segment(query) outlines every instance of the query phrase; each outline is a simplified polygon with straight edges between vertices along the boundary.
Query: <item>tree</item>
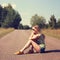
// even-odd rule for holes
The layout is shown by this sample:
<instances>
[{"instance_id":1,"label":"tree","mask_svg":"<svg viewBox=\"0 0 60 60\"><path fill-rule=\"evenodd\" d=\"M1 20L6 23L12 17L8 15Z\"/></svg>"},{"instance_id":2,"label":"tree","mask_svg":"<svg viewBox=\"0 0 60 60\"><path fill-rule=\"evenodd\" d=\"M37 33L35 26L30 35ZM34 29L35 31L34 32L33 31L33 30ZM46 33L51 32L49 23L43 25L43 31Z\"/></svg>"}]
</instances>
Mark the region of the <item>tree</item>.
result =
<instances>
[{"instance_id":1,"label":"tree","mask_svg":"<svg viewBox=\"0 0 60 60\"><path fill-rule=\"evenodd\" d=\"M46 26L45 27L46 29L50 28L48 23L44 25Z\"/></svg>"},{"instance_id":2,"label":"tree","mask_svg":"<svg viewBox=\"0 0 60 60\"><path fill-rule=\"evenodd\" d=\"M16 29L17 29L21 20L21 17L19 13L13 9L11 5L9 3L8 6L7 6L3 8L2 17L2 22L1 26L7 28L12 27Z\"/></svg>"},{"instance_id":3,"label":"tree","mask_svg":"<svg viewBox=\"0 0 60 60\"><path fill-rule=\"evenodd\" d=\"M0 26L1 28L2 20L2 13L3 9L1 5L0 6Z\"/></svg>"},{"instance_id":4,"label":"tree","mask_svg":"<svg viewBox=\"0 0 60 60\"><path fill-rule=\"evenodd\" d=\"M60 19L59 17L57 24L57 28L60 28Z\"/></svg>"},{"instance_id":5,"label":"tree","mask_svg":"<svg viewBox=\"0 0 60 60\"><path fill-rule=\"evenodd\" d=\"M36 13L33 17L32 15L31 21L32 22L30 22L32 26L33 26L37 24L42 26L43 29L45 26L46 21L44 17L40 16L39 17Z\"/></svg>"},{"instance_id":6,"label":"tree","mask_svg":"<svg viewBox=\"0 0 60 60\"><path fill-rule=\"evenodd\" d=\"M25 25L24 24L23 29L29 29L31 28L27 25Z\"/></svg>"},{"instance_id":7,"label":"tree","mask_svg":"<svg viewBox=\"0 0 60 60\"><path fill-rule=\"evenodd\" d=\"M13 22L13 27L16 29L18 29L21 19L20 14L19 16L18 11Z\"/></svg>"},{"instance_id":8,"label":"tree","mask_svg":"<svg viewBox=\"0 0 60 60\"><path fill-rule=\"evenodd\" d=\"M20 22L18 29L23 29L23 26Z\"/></svg>"},{"instance_id":9,"label":"tree","mask_svg":"<svg viewBox=\"0 0 60 60\"><path fill-rule=\"evenodd\" d=\"M54 15L51 15L50 19L49 24L52 29L56 28L56 19Z\"/></svg>"}]
</instances>

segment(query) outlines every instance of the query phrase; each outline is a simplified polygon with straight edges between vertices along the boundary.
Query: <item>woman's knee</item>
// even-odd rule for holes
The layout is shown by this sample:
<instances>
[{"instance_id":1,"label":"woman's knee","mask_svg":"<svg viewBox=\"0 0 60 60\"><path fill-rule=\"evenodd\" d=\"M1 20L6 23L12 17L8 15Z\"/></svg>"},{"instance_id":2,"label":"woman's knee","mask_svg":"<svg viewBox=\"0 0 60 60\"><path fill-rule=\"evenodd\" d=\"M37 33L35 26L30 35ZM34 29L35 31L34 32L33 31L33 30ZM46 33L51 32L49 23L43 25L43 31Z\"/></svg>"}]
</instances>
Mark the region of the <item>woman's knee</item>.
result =
<instances>
[{"instance_id":1,"label":"woman's knee","mask_svg":"<svg viewBox=\"0 0 60 60\"><path fill-rule=\"evenodd\" d=\"M29 41L32 46L32 40L29 40Z\"/></svg>"},{"instance_id":2,"label":"woman's knee","mask_svg":"<svg viewBox=\"0 0 60 60\"><path fill-rule=\"evenodd\" d=\"M33 40L29 40L30 43L35 42Z\"/></svg>"}]
</instances>

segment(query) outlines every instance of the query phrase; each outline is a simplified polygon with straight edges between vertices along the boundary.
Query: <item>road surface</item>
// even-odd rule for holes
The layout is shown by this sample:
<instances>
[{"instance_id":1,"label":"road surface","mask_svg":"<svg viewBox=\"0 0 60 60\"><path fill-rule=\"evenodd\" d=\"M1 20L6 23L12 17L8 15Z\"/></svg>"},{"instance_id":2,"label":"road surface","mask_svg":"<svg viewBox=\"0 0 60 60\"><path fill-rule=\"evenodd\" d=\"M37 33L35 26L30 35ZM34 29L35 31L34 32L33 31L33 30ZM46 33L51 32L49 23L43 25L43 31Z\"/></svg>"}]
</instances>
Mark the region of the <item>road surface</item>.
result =
<instances>
[{"instance_id":1,"label":"road surface","mask_svg":"<svg viewBox=\"0 0 60 60\"><path fill-rule=\"evenodd\" d=\"M0 60L60 60L60 40L57 39L52 37L46 36L45 40L46 46L46 53L42 53L30 54L18 55L14 55L13 53L19 50L25 45L28 40L28 38L31 32L28 30L16 30L8 34L2 38L0 40ZM26 52L28 50L27 48Z\"/></svg>"}]
</instances>

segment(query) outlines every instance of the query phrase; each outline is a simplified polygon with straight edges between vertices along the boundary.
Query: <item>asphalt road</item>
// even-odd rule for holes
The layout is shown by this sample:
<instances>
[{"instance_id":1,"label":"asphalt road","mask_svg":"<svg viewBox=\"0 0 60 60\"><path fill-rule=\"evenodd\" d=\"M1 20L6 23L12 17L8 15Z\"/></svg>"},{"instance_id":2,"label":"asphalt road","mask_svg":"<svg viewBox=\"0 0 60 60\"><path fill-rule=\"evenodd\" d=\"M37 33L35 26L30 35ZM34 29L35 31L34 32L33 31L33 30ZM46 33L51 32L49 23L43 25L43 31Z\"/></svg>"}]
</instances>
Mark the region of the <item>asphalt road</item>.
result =
<instances>
[{"instance_id":1,"label":"asphalt road","mask_svg":"<svg viewBox=\"0 0 60 60\"><path fill-rule=\"evenodd\" d=\"M0 60L60 60L60 40L57 39L52 37L46 36L45 40L46 46L46 53L42 53L30 54L18 55L14 55L14 51L15 52L19 50L25 45L28 40L28 38L31 32L29 30L25 31L27 30L16 30L8 34L2 38L0 40ZM27 48L27 50L25 52L29 50Z\"/></svg>"}]
</instances>

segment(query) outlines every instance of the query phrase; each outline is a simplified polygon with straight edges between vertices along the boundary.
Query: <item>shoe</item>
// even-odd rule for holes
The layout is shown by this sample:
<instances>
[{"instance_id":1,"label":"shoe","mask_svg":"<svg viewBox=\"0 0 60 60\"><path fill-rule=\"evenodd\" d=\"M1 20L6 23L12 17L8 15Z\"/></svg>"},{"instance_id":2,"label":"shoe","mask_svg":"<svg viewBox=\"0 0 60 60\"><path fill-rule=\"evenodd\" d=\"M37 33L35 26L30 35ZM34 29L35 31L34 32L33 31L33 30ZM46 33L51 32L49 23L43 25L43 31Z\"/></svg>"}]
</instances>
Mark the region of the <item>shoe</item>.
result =
<instances>
[{"instance_id":1,"label":"shoe","mask_svg":"<svg viewBox=\"0 0 60 60\"><path fill-rule=\"evenodd\" d=\"M13 54L20 55L25 54L23 53L25 52L18 51L15 53Z\"/></svg>"}]
</instances>

